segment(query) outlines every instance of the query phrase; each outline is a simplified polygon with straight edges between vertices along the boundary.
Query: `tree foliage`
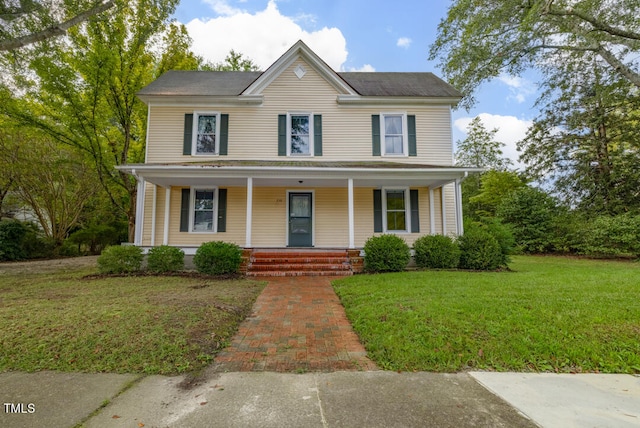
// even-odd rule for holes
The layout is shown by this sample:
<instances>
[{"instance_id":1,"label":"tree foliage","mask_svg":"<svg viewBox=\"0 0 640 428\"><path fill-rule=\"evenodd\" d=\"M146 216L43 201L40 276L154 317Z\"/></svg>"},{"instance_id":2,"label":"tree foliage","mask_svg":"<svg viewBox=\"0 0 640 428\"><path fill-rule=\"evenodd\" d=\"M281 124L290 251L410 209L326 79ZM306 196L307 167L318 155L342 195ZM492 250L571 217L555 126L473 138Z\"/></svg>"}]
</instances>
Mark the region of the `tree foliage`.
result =
<instances>
[{"instance_id":1,"label":"tree foliage","mask_svg":"<svg viewBox=\"0 0 640 428\"><path fill-rule=\"evenodd\" d=\"M512 166L512 161L504 157L502 150L505 144L496 140L494 135L498 132L498 128L487 130L482 122L480 116L476 116L467 127L467 136L464 140L456 142L455 164L460 166L484 168L498 170L505 170Z\"/></svg>"},{"instance_id":2,"label":"tree foliage","mask_svg":"<svg viewBox=\"0 0 640 428\"><path fill-rule=\"evenodd\" d=\"M96 193L99 185L95 173L78 153L51 140L48 136L36 133L14 130L6 140L0 141L0 157L6 160L9 175L14 177L13 190L19 201L33 212L45 235L57 245L61 244L78 222L84 206L91 196Z\"/></svg>"},{"instance_id":3,"label":"tree foliage","mask_svg":"<svg viewBox=\"0 0 640 428\"><path fill-rule=\"evenodd\" d=\"M637 127L640 120L640 98L636 89L627 81L616 76L608 75L595 58L581 58L544 68L547 78L544 85L544 92L539 101L541 112L528 132L525 139L519 143L528 174L537 181L551 183L567 204L592 215L605 214L613 215L631 210L636 211L640 209L640 191L637 185L640 180L640 141L637 136Z\"/></svg>"},{"instance_id":4,"label":"tree foliage","mask_svg":"<svg viewBox=\"0 0 640 428\"><path fill-rule=\"evenodd\" d=\"M171 49L182 45L180 39L186 35L183 31L165 31L178 0L116 0L117 7L89 20L85 24L72 28L64 40L46 41L47 49L34 51L30 57L30 70L13 76L12 86L20 86L14 97L2 107L9 116L24 126L34 127L57 141L83 153L93 164L102 186L114 207L127 216L129 223L129 239L133 239L136 207L136 179L114 168L118 165L143 161L146 126L146 108L135 94L155 78L154 71L161 68L153 64L188 64L188 52Z\"/></svg>"},{"instance_id":5,"label":"tree foliage","mask_svg":"<svg viewBox=\"0 0 640 428\"><path fill-rule=\"evenodd\" d=\"M469 206L475 210L474 214L478 217L494 217L498 207L510 194L519 189L526 186L524 180L515 171L504 171L490 170L481 175L480 181L480 188L477 194L469 198Z\"/></svg>"},{"instance_id":6,"label":"tree foliage","mask_svg":"<svg viewBox=\"0 0 640 428\"><path fill-rule=\"evenodd\" d=\"M595 56L600 63L606 65L608 73L621 77L640 88L640 73L633 53L640 50L640 3L636 0L513 0L495 1L455 0L439 25L437 39L430 49L430 59L439 59L445 77L467 96L463 105L470 106L475 102L473 92L480 84L504 73L517 76L527 67L548 63L557 63L566 60L567 55L578 57L586 55Z\"/></svg>"},{"instance_id":7,"label":"tree foliage","mask_svg":"<svg viewBox=\"0 0 640 428\"><path fill-rule=\"evenodd\" d=\"M0 6L0 51L8 51L18 49L34 43L40 42L50 38L62 36L72 27L84 21L113 7L115 3L111 0L70 0L65 1L55 0L51 1L35 0L2 0Z\"/></svg>"},{"instance_id":8,"label":"tree foliage","mask_svg":"<svg viewBox=\"0 0 640 428\"><path fill-rule=\"evenodd\" d=\"M258 71L259 69L258 65L253 62L250 58L245 58L243 54L231 49L228 55L226 56L224 61L216 63L204 63L201 67L202 70L213 71L242 71L246 72L253 71Z\"/></svg>"}]
</instances>

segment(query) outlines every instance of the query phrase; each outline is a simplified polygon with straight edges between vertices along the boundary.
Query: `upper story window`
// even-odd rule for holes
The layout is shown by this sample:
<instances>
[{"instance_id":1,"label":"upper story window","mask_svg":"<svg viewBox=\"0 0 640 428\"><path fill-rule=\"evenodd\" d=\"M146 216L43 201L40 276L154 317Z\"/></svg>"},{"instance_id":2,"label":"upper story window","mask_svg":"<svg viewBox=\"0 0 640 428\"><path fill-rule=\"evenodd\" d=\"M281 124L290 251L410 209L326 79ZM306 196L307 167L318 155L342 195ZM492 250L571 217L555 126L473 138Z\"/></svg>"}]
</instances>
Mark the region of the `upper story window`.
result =
<instances>
[{"instance_id":1,"label":"upper story window","mask_svg":"<svg viewBox=\"0 0 640 428\"><path fill-rule=\"evenodd\" d=\"M288 155L305 155L309 156L313 154L313 124L312 115L307 113L290 113L287 118L288 118L287 128L288 130L288 148L287 146Z\"/></svg>"},{"instance_id":2,"label":"upper story window","mask_svg":"<svg viewBox=\"0 0 640 428\"><path fill-rule=\"evenodd\" d=\"M381 116L381 121L382 149L382 155L401 156L406 156L408 151L407 124L407 116L403 113L383 113Z\"/></svg>"},{"instance_id":3,"label":"upper story window","mask_svg":"<svg viewBox=\"0 0 640 428\"><path fill-rule=\"evenodd\" d=\"M219 145L220 113L214 112L194 112L194 126L192 150L192 155L217 155L219 152Z\"/></svg>"}]
</instances>

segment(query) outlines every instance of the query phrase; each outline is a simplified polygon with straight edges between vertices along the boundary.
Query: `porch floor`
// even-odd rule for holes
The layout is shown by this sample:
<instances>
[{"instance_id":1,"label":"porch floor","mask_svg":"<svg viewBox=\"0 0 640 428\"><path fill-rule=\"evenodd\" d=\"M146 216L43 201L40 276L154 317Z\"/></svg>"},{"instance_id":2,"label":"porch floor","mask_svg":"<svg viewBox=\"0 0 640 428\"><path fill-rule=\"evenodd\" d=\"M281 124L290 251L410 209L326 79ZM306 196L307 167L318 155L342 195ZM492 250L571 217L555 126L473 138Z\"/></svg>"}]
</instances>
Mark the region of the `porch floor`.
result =
<instances>
[{"instance_id":1,"label":"porch floor","mask_svg":"<svg viewBox=\"0 0 640 428\"><path fill-rule=\"evenodd\" d=\"M252 315L245 320L232 340L231 344L216 357L213 368L217 372L236 371L264 371L287 372L353 370L378 370L377 366L367 358L365 350L349 323L344 310L330 283L331 279L321 276L299 276L266 278L268 284L255 303Z\"/></svg>"}]
</instances>

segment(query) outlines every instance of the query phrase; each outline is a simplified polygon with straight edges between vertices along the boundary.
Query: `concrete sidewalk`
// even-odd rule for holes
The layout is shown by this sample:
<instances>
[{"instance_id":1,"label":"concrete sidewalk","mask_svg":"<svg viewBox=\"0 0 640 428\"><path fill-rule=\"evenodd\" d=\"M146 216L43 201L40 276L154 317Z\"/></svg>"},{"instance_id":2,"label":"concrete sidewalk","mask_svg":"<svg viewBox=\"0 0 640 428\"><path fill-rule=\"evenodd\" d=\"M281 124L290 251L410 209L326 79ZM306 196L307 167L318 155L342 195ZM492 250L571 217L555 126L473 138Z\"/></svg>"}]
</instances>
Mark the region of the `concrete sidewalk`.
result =
<instances>
[{"instance_id":1,"label":"concrete sidewalk","mask_svg":"<svg viewBox=\"0 0 640 428\"><path fill-rule=\"evenodd\" d=\"M640 427L640 377L628 375L572 375L505 373L463 373L451 374L386 372L382 371L291 374L270 372L218 373L211 371L199 383L185 390L181 385L185 377L117 375L110 374L0 373L0 398L4 404L0 417L1 427L72 427L78 424L89 427L415 427L586 427ZM21 414L6 412L20 410Z\"/></svg>"}]
</instances>

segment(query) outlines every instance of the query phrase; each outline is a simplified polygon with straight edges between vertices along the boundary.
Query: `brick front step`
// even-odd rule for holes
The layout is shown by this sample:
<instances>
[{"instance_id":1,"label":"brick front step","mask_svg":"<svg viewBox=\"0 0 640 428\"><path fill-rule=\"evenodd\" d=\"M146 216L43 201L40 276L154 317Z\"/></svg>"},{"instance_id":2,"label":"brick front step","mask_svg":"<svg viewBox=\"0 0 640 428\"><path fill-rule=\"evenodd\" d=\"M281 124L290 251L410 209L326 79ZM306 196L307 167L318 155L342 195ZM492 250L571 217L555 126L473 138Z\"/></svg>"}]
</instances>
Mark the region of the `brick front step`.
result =
<instances>
[{"instance_id":1,"label":"brick front step","mask_svg":"<svg viewBox=\"0 0 640 428\"><path fill-rule=\"evenodd\" d=\"M282 258L272 257L267 258L259 257L251 257L251 262L253 265L260 264L305 264L309 263L318 264L336 264L347 263L348 259L345 257L321 257L319 258L306 256L304 257L291 257L287 256Z\"/></svg>"},{"instance_id":2,"label":"brick front step","mask_svg":"<svg viewBox=\"0 0 640 428\"><path fill-rule=\"evenodd\" d=\"M246 276L253 277L271 277L294 276L348 276L352 275L352 271L331 271L324 270L320 271L248 271Z\"/></svg>"},{"instance_id":3,"label":"brick front step","mask_svg":"<svg viewBox=\"0 0 640 428\"><path fill-rule=\"evenodd\" d=\"M346 262L343 264L327 264L307 263L303 264L297 263L280 263L258 264L252 264L250 270L253 271L280 271L278 270L287 271L311 271L332 270L330 271L339 270L350 270L351 266Z\"/></svg>"},{"instance_id":4,"label":"brick front step","mask_svg":"<svg viewBox=\"0 0 640 428\"><path fill-rule=\"evenodd\" d=\"M252 276L344 276L353 274L347 250L292 250L288 249L278 250L265 249L263 250L254 250L248 258L247 275Z\"/></svg>"}]
</instances>

